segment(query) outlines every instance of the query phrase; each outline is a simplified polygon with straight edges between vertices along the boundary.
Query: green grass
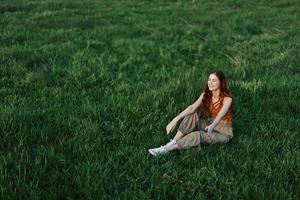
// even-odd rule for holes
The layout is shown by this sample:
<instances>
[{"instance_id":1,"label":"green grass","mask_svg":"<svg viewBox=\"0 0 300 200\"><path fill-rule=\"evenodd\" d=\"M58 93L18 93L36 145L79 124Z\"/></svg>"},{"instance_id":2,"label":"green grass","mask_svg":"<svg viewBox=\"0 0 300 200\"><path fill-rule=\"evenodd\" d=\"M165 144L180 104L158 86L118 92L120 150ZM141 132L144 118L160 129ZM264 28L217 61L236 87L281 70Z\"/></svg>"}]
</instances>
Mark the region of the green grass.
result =
<instances>
[{"instance_id":1,"label":"green grass","mask_svg":"<svg viewBox=\"0 0 300 200\"><path fill-rule=\"evenodd\" d=\"M47 0L41 1L27 0L0 1L0 135L0 199L189 199L299 199L300 152L299 148L300 84L300 4L297 0L275 1L206 1L111 1ZM165 134L165 126L179 113L198 98L208 71L215 68L224 70L233 94L236 111L234 122L234 139L227 145L206 145L153 158L146 150L167 142L172 137Z\"/></svg>"}]
</instances>

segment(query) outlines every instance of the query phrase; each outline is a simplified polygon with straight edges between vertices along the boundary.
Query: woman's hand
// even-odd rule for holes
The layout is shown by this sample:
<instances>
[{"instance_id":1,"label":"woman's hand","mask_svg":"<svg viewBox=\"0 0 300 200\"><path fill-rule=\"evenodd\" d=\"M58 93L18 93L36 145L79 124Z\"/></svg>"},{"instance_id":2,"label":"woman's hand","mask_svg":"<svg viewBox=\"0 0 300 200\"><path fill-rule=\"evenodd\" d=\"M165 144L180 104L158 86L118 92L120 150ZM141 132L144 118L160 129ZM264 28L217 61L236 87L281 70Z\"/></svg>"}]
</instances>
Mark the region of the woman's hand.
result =
<instances>
[{"instance_id":1,"label":"woman's hand","mask_svg":"<svg viewBox=\"0 0 300 200\"><path fill-rule=\"evenodd\" d=\"M173 130L175 127L177 123L177 122L178 121L173 119L166 127L166 130L167 134L168 134L173 131Z\"/></svg>"},{"instance_id":2,"label":"woman's hand","mask_svg":"<svg viewBox=\"0 0 300 200\"><path fill-rule=\"evenodd\" d=\"M210 125L205 127L205 130L207 130L207 134L209 134L210 135L214 127L212 124Z\"/></svg>"}]
</instances>

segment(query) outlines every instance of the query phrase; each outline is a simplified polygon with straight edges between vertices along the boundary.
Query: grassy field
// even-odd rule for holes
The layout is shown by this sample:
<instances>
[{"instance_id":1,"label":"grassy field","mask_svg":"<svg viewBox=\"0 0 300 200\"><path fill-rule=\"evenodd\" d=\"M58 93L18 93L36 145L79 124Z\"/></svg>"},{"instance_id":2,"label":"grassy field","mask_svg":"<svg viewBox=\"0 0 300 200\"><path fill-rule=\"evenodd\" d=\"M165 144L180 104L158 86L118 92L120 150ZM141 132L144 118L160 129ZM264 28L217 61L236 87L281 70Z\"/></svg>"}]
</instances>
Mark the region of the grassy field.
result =
<instances>
[{"instance_id":1,"label":"grassy field","mask_svg":"<svg viewBox=\"0 0 300 200\"><path fill-rule=\"evenodd\" d=\"M206 0L158 1L46 0L0 0L0 109L0 199L193 199L299 199L300 151L299 145L300 111L300 3L296 0L273 1L269 0L252 1L240 0L210 1ZM205 78L211 69L220 69L224 71L233 94L236 111L234 119L234 139L227 145L218 144L201 146L156 157L151 156L146 150L168 142L173 135L166 135L165 126L184 109L198 98L203 87Z\"/></svg>"}]
</instances>

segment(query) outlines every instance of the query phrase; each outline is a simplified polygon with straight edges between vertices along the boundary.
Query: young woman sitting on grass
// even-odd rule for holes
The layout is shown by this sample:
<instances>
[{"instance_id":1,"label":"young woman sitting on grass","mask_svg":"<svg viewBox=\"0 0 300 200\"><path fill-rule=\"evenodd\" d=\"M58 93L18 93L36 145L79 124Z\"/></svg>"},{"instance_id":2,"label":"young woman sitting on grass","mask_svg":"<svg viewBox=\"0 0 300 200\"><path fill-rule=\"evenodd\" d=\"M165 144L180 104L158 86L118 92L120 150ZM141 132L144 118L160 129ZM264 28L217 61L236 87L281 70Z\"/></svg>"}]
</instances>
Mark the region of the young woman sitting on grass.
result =
<instances>
[{"instance_id":1,"label":"young woman sitting on grass","mask_svg":"<svg viewBox=\"0 0 300 200\"><path fill-rule=\"evenodd\" d=\"M168 135L175 127L179 120L183 119L174 138L165 145L157 148L149 149L149 153L155 156L160 154L164 154L177 149L181 150L190 148L201 144L214 143L228 143L233 137L232 120L234 109L233 109L231 93L226 82L224 72L216 70L210 73L205 84L205 87L199 98L193 104L189 106L169 123L165 129Z\"/></svg>"}]
</instances>

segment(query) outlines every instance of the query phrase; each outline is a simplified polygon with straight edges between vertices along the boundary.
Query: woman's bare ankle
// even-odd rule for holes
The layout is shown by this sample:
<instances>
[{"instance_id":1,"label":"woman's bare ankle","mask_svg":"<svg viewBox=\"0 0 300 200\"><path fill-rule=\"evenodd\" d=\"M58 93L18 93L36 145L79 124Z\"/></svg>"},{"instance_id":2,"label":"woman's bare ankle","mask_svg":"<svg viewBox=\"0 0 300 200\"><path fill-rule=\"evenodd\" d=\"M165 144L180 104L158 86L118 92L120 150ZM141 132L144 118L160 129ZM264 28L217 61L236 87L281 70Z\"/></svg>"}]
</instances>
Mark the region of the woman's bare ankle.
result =
<instances>
[{"instance_id":1,"label":"woman's bare ankle","mask_svg":"<svg viewBox=\"0 0 300 200\"><path fill-rule=\"evenodd\" d=\"M167 146L165 147L166 151L169 151L167 152L172 151L178 149L178 145L177 144L173 144L169 146Z\"/></svg>"}]
</instances>

